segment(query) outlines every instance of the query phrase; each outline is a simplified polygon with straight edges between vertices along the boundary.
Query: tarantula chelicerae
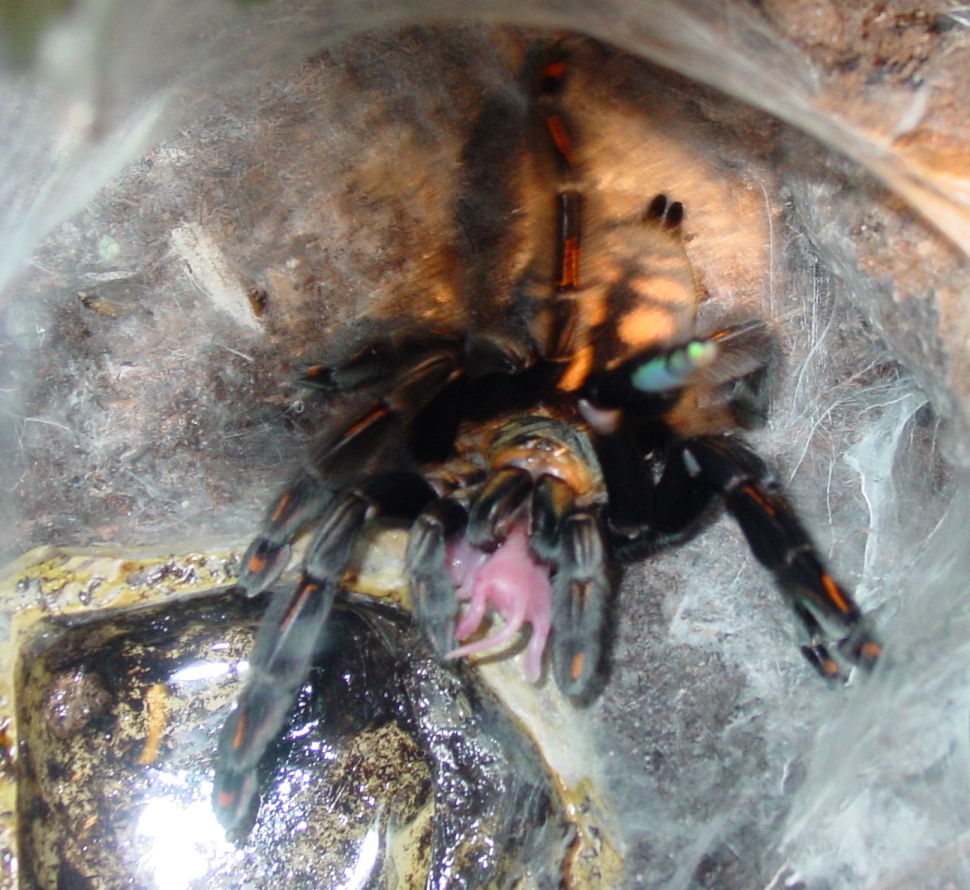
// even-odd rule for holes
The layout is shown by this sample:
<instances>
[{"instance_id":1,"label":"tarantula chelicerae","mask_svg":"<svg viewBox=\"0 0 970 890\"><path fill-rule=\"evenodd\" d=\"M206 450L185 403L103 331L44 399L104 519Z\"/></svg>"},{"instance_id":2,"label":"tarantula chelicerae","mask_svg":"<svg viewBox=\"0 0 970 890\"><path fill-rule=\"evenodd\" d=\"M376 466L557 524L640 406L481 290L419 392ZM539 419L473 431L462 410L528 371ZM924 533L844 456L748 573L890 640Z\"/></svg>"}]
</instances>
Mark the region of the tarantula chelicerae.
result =
<instances>
[{"instance_id":1,"label":"tarantula chelicerae","mask_svg":"<svg viewBox=\"0 0 970 890\"><path fill-rule=\"evenodd\" d=\"M880 648L852 597L831 577L762 460L734 431L762 421L773 344L765 322L750 319L701 334L694 327L700 292L681 238L682 205L657 194L636 219L600 228L592 263L580 234L586 217L573 123L560 102L568 72L566 44L558 41L535 50L528 66L530 89L523 133L513 133L515 116L499 103L486 107L465 151L470 195L458 201L455 226L480 257L466 283L472 316L480 321L465 330L406 328L374 340L345 362L310 368L302 382L365 405L321 431L308 463L273 504L243 561L238 586L250 596L269 588L287 565L292 540L311 523L317 523L296 587L276 593L258 634L244 691L221 736L214 805L225 826L235 827L247 812L254 793L256 765L278 732L307 675L357 533L377 514L410 523L406 560L415 621L441 659L452 659L498 646L531 626L524 664L529 680L540 679L545 648L551 649L551 672L563 693L580 702L601 683L615 565L684 541L717 499L740 524L756 558L771 571L803 629L802 652L824 677L838 678L845 663L872 666ZM512 214L493 215L473 196L494 187L489 177L504 142L520 137L544 202L514 209L527 218L523 249L502 232ZM487 279L516 248L527 256L509 283ZM491 635L480 630L490 606L505 624Z\"/></svg>"}]
</instances>

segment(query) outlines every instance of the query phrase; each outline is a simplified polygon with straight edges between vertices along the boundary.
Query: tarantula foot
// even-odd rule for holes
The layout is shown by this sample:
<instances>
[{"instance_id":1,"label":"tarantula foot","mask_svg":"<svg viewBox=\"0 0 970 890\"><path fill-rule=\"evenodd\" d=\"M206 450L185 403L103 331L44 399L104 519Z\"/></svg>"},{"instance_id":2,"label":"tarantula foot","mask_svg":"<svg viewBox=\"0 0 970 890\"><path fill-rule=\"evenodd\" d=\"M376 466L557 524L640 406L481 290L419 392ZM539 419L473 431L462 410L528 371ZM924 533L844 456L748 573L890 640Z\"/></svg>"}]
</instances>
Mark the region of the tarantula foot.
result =
<instances>
[{"instance_id":1,"label":"tarantula foot","mask_svg":"<svg viewBox=\"0 0 970 890\"><path fill-rule=\"evenodd\" d=\"M868 628L863 625L855 628L846 636L838 640L835 646L836 655L832 654L822 641L823 632L819 623L811 616L796 607L796 612L810 636L800 647L801 651L806 659L825 680L847 682L853 667L868 672L872 670L880 656L882 649L881 645L869 632Z\"/></svg>"},{"instance_id":2,"label":"tarantula foot","mask_svg":"<svg viewBox=\"0 0 970 890\"><path fill-rule=\"evenodd\" d=\"M237 770L226 768L224 751L237 733L238 710L232 714L223 728L220 744L220 762L224 767L217 771L213 792L213 808L220 823L226 830L233 830L243 822L250 811L256 794L257 777L255 767Z\"/></svg>"},{"instance_id":3,"label":"tarantula foot","mask_svg":"<svg viewBox=\"0 0 970 890\"><path fill-rule=\"evenodd\" d=\"M844 681L848 679L847 673L843 669L839 662L832 656L823 644L805 644L800 647L802 654L823 679L830 681Z\"/></svg>"},{"instance_id":4,"label":"tarantula foot","mask_svg":"<svg viewBox=\"0 0 970 890\"><path fill-rule=\"evenodd\" d=\"M841 640L838 645L839 650L850 660L864 670L871 671L882 654L882 647L878 640L871 636L867 628L863 627Z\"/></svg>"},{"instance_id":5,"label":"tarantula foot","mask_svg":"<svg viewBox=\"0 0 970 890\"><path fill-rule=\"evenodd\" d=\"M821 627L812 618L808 618L803 614L802 619L814 632L811 639L800 646L801 650L806 659L825 680L846 682L849 678L850 668L854 666L868 672L872 670L880 656L882 649L881 645L870 633L863 623L836 643L838 658L834 657L821 641Z\"/></svg>"}]
</instances>

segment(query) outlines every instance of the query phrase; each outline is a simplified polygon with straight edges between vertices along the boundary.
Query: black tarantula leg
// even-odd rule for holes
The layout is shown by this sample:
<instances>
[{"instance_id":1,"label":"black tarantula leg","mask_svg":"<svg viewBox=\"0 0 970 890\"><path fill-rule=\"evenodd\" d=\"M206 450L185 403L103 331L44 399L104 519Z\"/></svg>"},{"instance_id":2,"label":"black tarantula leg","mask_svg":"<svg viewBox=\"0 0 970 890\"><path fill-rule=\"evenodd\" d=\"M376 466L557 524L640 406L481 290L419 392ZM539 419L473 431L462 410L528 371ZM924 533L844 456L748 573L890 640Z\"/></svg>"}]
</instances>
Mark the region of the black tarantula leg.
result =
<instances>
[{"instance_id":1,"label":"black tarantula leg","mask_svg":"<svg viewBox=\"0 0 970 890\"><path fill-rule=\"evenodd\" d=\"M418 516L409 536L405 559L406 568L410 583L414 621L432 645L437 655L441 658L454 647L454 632L458 606L454 585L447 570L448 541L465 528L468 513L457 501L442 499L434 502Z\"/></svg>"},{"instance_id":2,"label":"black tarantula leg","mask_svg":"<svg viewBox=\"0 0 970 890\"><path fill-rule=\"evenodd\" d=\"M409 360L397 368L390 394L372 404L345 425L336 425L314 444L310 468L301 471L271 506L264 518L259 533L243 557L237 587L248 595L253 596L268 588L285 568L290 556L290 542L329 506L337 489L347 480L359 476L385 449L396 445L414 416L429 404L459 373L459 356L456 348L447 349L443 346L436 351L405 355Z\"/></svg>"},{"instance_id":3,"label":"black tarantula leg","mask_svg":"<svg viewBox=\"0 0 970 890\"><path fill-rule=\"evenodd\" d=\"M411 519L434 494L424 481L412 474L391 473L373 478L342 494L329 508L309 546L302 574L294 589L277 593L260 625L249 664L246 682L235 711L229 716L220 736L213 806L222 825L231 830L247 815L256 788L256 768L267 748L277 736L309 672L341 578L351 558L354 541L363 524L380 510Z\"/></svg>"},{"instance_id":4,"label":"black tarantula leg","mask_svg":"<svg viewBox=\"0 0 970 890\"><path fill-rule=\"evenodd\" d=\"M533 321L533 329L547 359L551 361L561 361L570 358L575 349L578 320L574 293L580 289L582 194L574 185L576 160L570 122L560 107L567 74L566 54L559 42L541 47L533 64L533 117L539 129L538 140L546 145L541 155L552 161L552 176L557 183L554 209L556 232L553 277L554 293L544 301Z\"/></svg>"},{"instance_id":5,"label":"black tarantula leg","mask_svg":"<svg viewBox=\"0 0 970 890\"><path fill-rule=\"evenodd\" d=\"M838 679L842 677L842 672L840 667L828 650L826 644L826 635L824 629L808 608L797 604L794 608L794 615L797 627L804 641L800 647L805 658L817 671L820 675L827 679Z\"/></svg>"},{"instance_id":6,"label":"black tarantula leg","mask_svg":"<svg viewBox=\"0 0 970 890\"><path fill-rule=\"evenodd\" d=\"M290 541L305 527L319 516L332 500L333 493L312 471L304 470L297 475L271 506L263 521L259 535L251 543L244 556L236 586L248 596L254 596L271 586L288 563L290 554Z\"/></svg>"},{"instance_id":7,"label":"black tarantula leg","mask_svg":"<svg viewBox=\"0 0 970 890\"><path fill-rule=\"evenodd\" d=\"M566 52L560 42L540 44L532 66L535 115L541 123L551 147L549 153L559 168L560 178L568 178L575 166L574 141L570 132L571 127L561 112L560 104L565 88L568 71Z\"/></svg>"},{"instance_id":8,"label":"black tarantula leg","mask_svg":"<svg viewBox=\"0 0 970 890\"><path fill-rule=\"evenodd\" d=\"M256 789L256 767L269 744L276 738L309 670L319 636L329 614L340 576L346 567L354 538L372 505L356 491L351 491L336 502L325 518L310 547L306 566L296 587L289 591L276 594L260 626L251 657L245 686L220 736L218 765L214 791L214 807L220 822L227 828L234 828L246 815Z\"/></svg>"},{"instance_id":9,"label":"black tarantula leg","mask_svg":"<svg viewBox=\"0 0 970 890\"><path fill-rule=\"evenodd\" d=\"M838 636L838 649L846 660L870 669L880 654L880 645L871 632L867 621L851 597L825 569L808 536L769 474L762 460L744 443L729 436L695 438L683 444L682 453L688 471L711 485L723 495L728 510L738 522L756 558L773 573L778 585L789 598L808 635L809 642L801 647L805 657L824 677L834 678L842 675L841 669L822 641L827 636Z\"/></svg>"},{"instance_id":10,"label":"black tarantula leg","mask_svg":"<svg viewBox=\"0 0 970 890\"><path fill-rule=\"evenodd\" d=\"M530 545L537 558L552 568L552 644L555 681L563 694L575 700L583 701L595 693L602 675L601 666L609 597L612 588L602 528L593 512L575 506L573 492L565 482L546 474L536 482L533 495Z\"/></svg>"},{"instance_id":11,"label":"black tarantula leg","mask_svg":"<svg viewBox=\"0 0 970 890\"><path fill-rule=\"evenodd\" d=\"M311 453L311 463L315 472L325 480L332 480L335 487L358 476L389 448L400 447L401 439L406 437L411 421L437 397L461 372L461 357L458 350L442 350L418 356L394 377L385 396L377 399L348 425L334 427L316 442Z\"/></svg>"},{"instance_id":12,"label":"black tarantula leg","mask_svg":"<svg viewBox=\"0 0 970 890\"><path fill-rule=\"evenodd\" d=\"M398 378L418 361L431 354L453 351L459 348L459 338L445 332L431 331L404 326L370 343L350 358L336 365L316 365L306 368L299 381L302 385L327 392L345 392L355 390L365 386Z\"/></svg>"},{"instance_id":13,"label":"black tarantula leg","mask_svg":"<svg viewBox=\"0 0 970 890\"><path fill-rule=\"evenodd\" d=\"M575 699L584 699L595 691L593 683L600 677L604 628L607 617L607 603L611 587L606 569L607 565L602 532L594 516L587 512L580 512L570 516L563 525L560 563L553 579L553 651L557 684L564 694Z\"/></svg>"}]
</instances>

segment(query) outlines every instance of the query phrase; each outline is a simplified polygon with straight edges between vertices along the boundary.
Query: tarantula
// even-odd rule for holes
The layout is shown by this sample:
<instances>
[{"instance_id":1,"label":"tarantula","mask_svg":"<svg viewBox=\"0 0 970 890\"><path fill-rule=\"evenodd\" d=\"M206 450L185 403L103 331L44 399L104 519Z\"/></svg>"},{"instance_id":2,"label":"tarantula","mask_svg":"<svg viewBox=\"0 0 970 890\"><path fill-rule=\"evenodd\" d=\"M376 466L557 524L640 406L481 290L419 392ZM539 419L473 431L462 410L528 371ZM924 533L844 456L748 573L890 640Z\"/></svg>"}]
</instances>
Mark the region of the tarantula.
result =
<instances>
[{"instance_id":1,"label":"tarantula","mask_svg":"<svg viewBox=\"0 0 970 890\"><path fill-rule=\"evenodd\" d=\"M308 463L271 506L244 559L237 586L250 597L270 587L288 563L292 539L316 523L297 586L275 593L257 636L244 691L221 736L214 802L222 823L235 828L250 809L258 762L280 729L306 677L358 532L378 514L410 524L406 563L416 623L441 659L454 659L505 644L531 625L524 664L528 680L539 680L548 647L554 680L566 696L583 703L603 681L614 566L686 540L715 501L722 501L792 607L803 632L802 652L823 677L840 678L846 664L873 665L880 647L851 595L832 578L762 460L736 433L763 420L774 343L766 323L755 318L702 333L695 330L699 288L682 240L683 204L657 194L638 217L599 231L595 267L583 247L584 206L573 123L561 107L569 59L566 42L536 48L528 64L529 95L525 142L548 203L525 209L534 216L534 250L496 312L469 330L407 328L375 339L342 364L309 368L304 384L355 401L357 408L319 433ZM455 213L466 239L496 253L509 249L507 239L466 200ZM490 153L511 129L501 107L486 108L466 151L466 162ZM490 608L504 623L494 634L480 629Z\"/></svg>"}]
</instances>

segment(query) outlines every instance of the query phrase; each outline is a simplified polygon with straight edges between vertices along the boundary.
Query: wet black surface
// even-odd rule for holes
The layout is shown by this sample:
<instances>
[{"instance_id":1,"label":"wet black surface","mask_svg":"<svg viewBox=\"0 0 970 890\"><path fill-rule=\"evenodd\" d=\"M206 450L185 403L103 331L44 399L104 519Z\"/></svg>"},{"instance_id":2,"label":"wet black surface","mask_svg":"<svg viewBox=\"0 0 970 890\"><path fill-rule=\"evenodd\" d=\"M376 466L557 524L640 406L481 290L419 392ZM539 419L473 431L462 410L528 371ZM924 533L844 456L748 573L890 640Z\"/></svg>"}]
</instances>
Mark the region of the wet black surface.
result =
<instances>
[{"instance_id":1,"label":"wet black surface","mask_svg":"<svg viewBox=\"0 0 970 890\"><path fill-rule=\"evenodd\" d=\"M547 881L557 873L569 833L544 766L528 740L470 673L445 671L428 658L409 625L400 618L355 607L336 609L316 666L281 737L261 764L259 806L238 836L226 840L212 813L210 799L216 740L239 686L239 662L245 657L265 604L229 594L128 613L45 625L21 663L18 716L21 738L19 815L22 886L42 888L306 887L343 886L507 887L526 872Z\"/></svg>"}]
</instances>

